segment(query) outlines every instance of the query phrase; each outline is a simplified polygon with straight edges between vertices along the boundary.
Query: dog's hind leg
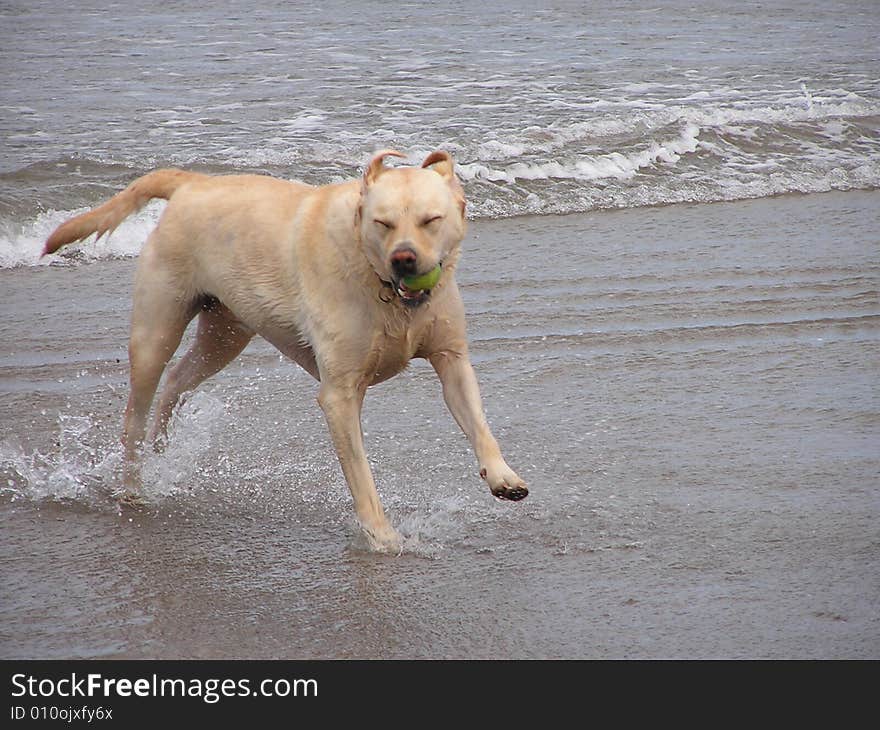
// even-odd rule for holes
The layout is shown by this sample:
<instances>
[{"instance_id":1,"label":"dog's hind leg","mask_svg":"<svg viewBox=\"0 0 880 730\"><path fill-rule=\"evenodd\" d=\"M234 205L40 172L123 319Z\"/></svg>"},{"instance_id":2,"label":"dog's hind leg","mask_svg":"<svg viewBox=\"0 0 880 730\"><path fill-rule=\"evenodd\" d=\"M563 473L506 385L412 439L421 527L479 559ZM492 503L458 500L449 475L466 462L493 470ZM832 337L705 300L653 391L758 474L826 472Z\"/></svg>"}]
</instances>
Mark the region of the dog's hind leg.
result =
<instances>
[{"instance_id":1,"label":"dog's hind leg","mask_svg":"<svg viewBox=\"0 0 880 730\"><path fill-rule=\"evenodd\" d=\"M146 421L159 381L168 362L177 348L188 324L198 311L193 297L185 297L169 273L153 266L142 253L142 260L136 277L129 344L129 367L130 393L124 417L122 441L124 449L123 477L124 488L123 501L137 502L141 487L141 454L146 428Z\"/></svg>"},{"instance_id":2,"label":"dog's hind leg","mask_svg":"<svg viewBox=\"0 0 880 730\"><path fill-rule=\"evenodd\" d=\"M167 438L167 426L173 412L180 400L205 380L220 371L240 354L255 334L226 307L215 299L210 299L203 306L198 318L195 340L190 349L170 371L160 396L150 437L157 449L162 447Z\"/></svg>"}]
</instances>

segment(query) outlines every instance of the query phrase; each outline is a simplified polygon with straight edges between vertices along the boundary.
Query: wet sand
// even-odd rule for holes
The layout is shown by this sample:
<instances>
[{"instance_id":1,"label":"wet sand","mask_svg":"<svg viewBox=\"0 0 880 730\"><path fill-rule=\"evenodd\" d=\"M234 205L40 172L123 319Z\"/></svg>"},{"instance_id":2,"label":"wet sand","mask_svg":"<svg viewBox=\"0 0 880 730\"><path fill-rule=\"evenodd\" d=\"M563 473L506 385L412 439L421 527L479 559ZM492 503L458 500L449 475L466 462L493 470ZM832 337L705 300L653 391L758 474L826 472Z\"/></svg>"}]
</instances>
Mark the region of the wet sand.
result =
<instances>
[{"instance_id":1,"label":"wet sand","mask_svg":"<svg viewBox=\"0 0 880 730\"><path fill-rule=\"evenodd\" d=\"M316 402L316 383L261 342L196 394L176 417L170 450L148 463L147 509L121 511L108 495L116 486L118 428L126 395L126 342L132 260L0 271L0 580L0 658L880 658L880 408L878 402L880 250L876 225L880 193L853 192L472 223L459 276L468 308L473 355L492 426L509 461L529 482L532 494L521 505L495 502L481 484L468 445L443 407L436 378L424 362L368 394L364 420L367 446L383 499L407 544L399 557L368 552L352 520L350 500Z\"/></svg>"}]
</instances>

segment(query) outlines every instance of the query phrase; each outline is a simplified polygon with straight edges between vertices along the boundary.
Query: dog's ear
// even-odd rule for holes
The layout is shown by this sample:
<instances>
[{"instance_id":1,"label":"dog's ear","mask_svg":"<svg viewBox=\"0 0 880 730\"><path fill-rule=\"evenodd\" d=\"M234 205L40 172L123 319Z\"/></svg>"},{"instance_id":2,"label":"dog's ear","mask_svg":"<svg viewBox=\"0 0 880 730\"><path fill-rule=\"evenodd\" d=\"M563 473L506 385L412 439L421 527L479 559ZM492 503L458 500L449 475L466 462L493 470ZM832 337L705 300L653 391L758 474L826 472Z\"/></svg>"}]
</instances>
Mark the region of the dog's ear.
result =
<instances>
[{"instance_id":1,"label":"dog's ear","mask_svg":"<svg viewBox=\"0 0 880 730\"><path fill-rule=\"evenodd\" d=\"M422 168L431 168L450 182L454 177L454 164L453 159L448 152L442 150L438 150L429 154L422 163Z\"/></svg>"},{"instance_id":2,"label":"dog's ear","mask_svg":"<svg viewBox=\"0 0 880 730\"><path fill-rule=\"evenodd\" d=\"M462 216L464 219L466 203L464 191L459 180L454 171L454 162L452 156L447 152L440 149L429 154L422 163L422 168L430 168L442 176L450 186L461 211Z\"/></svg>"},{"instance_id":3,"label":"dog's ear","mask_svg":"<svg viewBox=\"0 0 880 730\"><path fill-rule=\"evenodd\" d=\"M384 158L390 156L405 158L405 155L395 150L389 149L385 149L375 154L366 168L364 174L364 181L366 185L370 185L387 169L384 165Z\"/></svg>"}]
</instances>

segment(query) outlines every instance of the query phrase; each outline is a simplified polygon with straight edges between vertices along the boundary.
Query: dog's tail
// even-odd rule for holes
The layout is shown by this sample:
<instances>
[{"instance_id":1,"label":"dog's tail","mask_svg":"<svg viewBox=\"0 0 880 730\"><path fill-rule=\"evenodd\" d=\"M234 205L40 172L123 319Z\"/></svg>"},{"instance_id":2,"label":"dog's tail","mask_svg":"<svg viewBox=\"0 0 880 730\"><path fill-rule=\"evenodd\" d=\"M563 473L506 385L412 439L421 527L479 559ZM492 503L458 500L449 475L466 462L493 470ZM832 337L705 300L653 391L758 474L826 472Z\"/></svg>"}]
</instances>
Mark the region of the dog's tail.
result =
<instances>
[{"instance_id":1,"label":"dog's tail","mask_svg":"<svg viewBox=\"0 0 880 730\"><path fill-rule=\"evenodd\" d=\"M169 200L179 187L191 181L208 176L170 168L157 170L135 180L128 187L100 206L73 218L60 225L47 239L42 255L53 253L66 244L82 240L96 232L98 238L107 233L112 233L125 218L141 209L150 199L159 198Z\"/></svg>"}]
</instances>

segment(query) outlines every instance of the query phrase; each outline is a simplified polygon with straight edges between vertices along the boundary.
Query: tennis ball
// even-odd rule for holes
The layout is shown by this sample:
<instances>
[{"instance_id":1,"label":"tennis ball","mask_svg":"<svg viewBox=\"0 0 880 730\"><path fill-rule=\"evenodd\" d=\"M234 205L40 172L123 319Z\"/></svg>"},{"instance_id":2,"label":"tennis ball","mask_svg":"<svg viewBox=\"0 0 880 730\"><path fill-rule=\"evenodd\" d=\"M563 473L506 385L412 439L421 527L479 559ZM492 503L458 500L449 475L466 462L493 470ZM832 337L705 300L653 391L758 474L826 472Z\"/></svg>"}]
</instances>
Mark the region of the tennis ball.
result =
<instances>
[{"instance_id":1,"label":"tennis ball","mask_svg":"<svg viewBox=\"0 0 880 730\"><path fill-rule=\"evenodd\" d=\"M402 279L403 284L409 289L413 291L424 290L431 290L438 282L441 275L441 267L438 263L433 269L426 273L418 276L407 276Z\"/></svg>"}]
</instances>

